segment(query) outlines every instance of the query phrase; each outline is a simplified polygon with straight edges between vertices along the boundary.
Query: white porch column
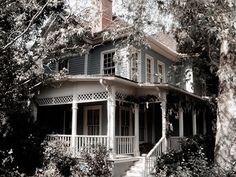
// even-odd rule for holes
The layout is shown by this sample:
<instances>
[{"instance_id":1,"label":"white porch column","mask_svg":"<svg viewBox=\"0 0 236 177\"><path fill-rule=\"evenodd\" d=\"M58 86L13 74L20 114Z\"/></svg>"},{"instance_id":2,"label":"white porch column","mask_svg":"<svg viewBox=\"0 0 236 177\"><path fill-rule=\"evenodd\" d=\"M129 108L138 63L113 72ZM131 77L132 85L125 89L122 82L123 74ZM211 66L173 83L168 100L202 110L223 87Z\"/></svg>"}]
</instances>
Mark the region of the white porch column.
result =
<instances>
[{"instance_id":1,"label":"white porch column","mask_svg":"<svg viewBox=\"0 0 236 177\"><path fill-rule=\"evenodd\" d=\"M107 133L109 140L109 147L111 150L111 154L112 158L115 158L116 150L115 133L115 114L116 106L115 95L115 91L113 87L109 92L109 94L107 102L107 116L108 120Z\"/></svg>"},{"instance_id":2,"label":"white porch column","mask_svg":"<svg viewBox=\"0 0 236 177\"><path fill-rule=\"evenodd\" d=\"M139 156L140 155L139 148L139 104L135 104L134 113L135 111L135 126L134 124L135 128L135 133L134 148L134 154L135 156Z\"/></svg>"},{"instance_id":3,"label":"white porch column","mask_svg":"<svg viewBox=\"0 0 236 177\"><path fill-rule=\"evenodd\" d=\"M163 137L165 138L164 143L164 153L167 152L167 142L166 135L167 131L166 130L167 126L166 117L166 101L167 103L166 98L166 93L165 91L162 95L162 97L163 101L161 102L162 118L162 137Z\"/></svg>"},{"instance_id":4,"label":"white porch column","mask_svg":"<svg viewBox=\"0 0 236 177\"><path fill-rule=\"evenodd\" d=\"M184 136L184 129L183 114L183 110L181 106L179 108L179 136L182 137Z\"/></svg>"},{"instance_id":5,"label":"white porch column","mask_svg":"<svg viewBox=\"0 0 236 177\"><path fill-rule=\"evenodd\" d=\"M196 135L197 134L197 130L196 119L196 109L192 109L192 123L193 131L193 135Z\"/></svg>"},{"instance_id":6,"label":"white porch column","mask_svg":"<svg viewBox=\"0 0 236 177\"><path fill-rule=\"evenodd\" d=\"M71 136L72 134L71 139L71 146L73 153L74 156L76 153L76 143L77 127L77 112L78 106L75 100L73 100L72 107L72 129Z\"/></svg>"},{"instance_id":7,"label":"white porch column","mask_svg":"<svg viewBox=\"0 0 236 177\"><path fill-rule=\"evenodd\" d=\"M203 134L204 136L207 132L206 119L206 108L204 108L203 113L202 117L203 115Z\"/></svg>"}]
</instances>

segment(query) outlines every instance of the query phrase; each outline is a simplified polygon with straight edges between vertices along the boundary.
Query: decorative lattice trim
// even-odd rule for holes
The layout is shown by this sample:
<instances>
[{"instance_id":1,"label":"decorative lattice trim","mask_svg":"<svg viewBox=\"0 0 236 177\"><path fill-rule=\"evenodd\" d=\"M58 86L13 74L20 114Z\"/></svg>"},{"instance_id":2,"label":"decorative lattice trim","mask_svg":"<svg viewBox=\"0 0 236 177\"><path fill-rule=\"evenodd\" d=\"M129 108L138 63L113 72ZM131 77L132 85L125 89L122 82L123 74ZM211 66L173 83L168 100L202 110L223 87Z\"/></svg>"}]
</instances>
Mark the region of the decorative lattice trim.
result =
<instances>
[{"instance_id":1,"label":"decorative lattice trim","mask_svg":"<svg viewBox=\"0 0 236 177\"><path fill-rule=\"evenodd\" d=\"M115 95L117 100L125 100L125 99L128 95L128 94L121 92L116 92Z\"/></svg>"},{"instance_id":2,"label":"decorative lattice trim","mask_svg":"<svg viewBox=\"0 0 236 177\"><path fill-rule=\"evenodd\" d=\"M53 98L40 98L42 99L38 99L38 104L41 105L48 105L53 104Z\"/></svg>"},{"instance_id":3,"label":"decorative lattice trim","mask_svg":"<svg viewBox=\"0 0 236 177\"><path fill-rule=\"evenodd\" d=\"M38 103L40 106L45 105L52 105L63 104L67 104L72 103L73 99L73 96L71 95L69 96L64 96L56 97L48 98L44 98L38 99Z\"/></svg>"},{"instance_id":4,"label":"decorative lattice trim","mask_svg":"<svg viewBox=\"0 0 236 177\"><path fill-rule=\"evenodd\" d=\"M97 93L91 93L83 94L79 94L77 98L79 102L83 101L94 100L102 100L107 99L108 95L108 93L106 92L99 92Z\"/></svg>"}]
</instances>

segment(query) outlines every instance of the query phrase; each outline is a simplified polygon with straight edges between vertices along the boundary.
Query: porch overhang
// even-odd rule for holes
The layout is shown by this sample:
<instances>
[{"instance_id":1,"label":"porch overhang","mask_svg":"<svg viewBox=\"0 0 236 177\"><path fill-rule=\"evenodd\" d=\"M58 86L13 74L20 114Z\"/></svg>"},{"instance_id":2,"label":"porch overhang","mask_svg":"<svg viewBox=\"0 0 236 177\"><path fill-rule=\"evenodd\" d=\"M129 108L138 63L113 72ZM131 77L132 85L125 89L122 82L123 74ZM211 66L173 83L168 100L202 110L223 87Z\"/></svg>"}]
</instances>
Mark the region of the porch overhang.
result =
<instances>
[{"instance_id":1,"label":"porch overhang","mask_svg":"<svg viewBox=\"0 0 236 177\"><path fill-rule=\"evenodd\" d=\"M125 84L125 85L139 89L140 88L153 89L158 88L162 90L173 91L181 93L195 98L204 101L205 99L200 96L196 95L176 86L166 83L140 83L129 80L121 77L115 76L94 75L93 75L69 75L59 80L55 80L54 82L72 82L89 81L87 82L95 81L100 82L101 79L109 83Z\"/></svg>"}]
</instances>

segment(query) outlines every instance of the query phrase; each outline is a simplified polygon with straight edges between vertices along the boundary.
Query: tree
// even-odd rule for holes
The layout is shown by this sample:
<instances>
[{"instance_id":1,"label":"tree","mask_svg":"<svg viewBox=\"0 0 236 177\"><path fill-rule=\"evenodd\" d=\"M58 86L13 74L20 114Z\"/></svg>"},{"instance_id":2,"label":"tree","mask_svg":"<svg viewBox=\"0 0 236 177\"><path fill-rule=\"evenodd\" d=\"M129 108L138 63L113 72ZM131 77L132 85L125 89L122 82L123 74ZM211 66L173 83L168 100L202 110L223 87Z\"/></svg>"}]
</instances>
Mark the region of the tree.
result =
<instances>
[{"instance_id":1,"label":"tree","mask_svg":"<svg viewBox=\"0 0 236 177\"><path fill-rule=\"evenodd\" d=\"M211 65L212 71L216 73L219 79L218 91L217 104L218 109L217 112L217 125L215 151L215 163L220 167L227 172L234 171L236 170L236 147L235 143L236 139L236 116L235 112L236 108L236 102L235 98L236 94L236 86L235 82L236 76L236 17L236 1L230 0L200 0L198 1L192 0L186 1L172 1L168 4L162 4L166 5L165 10L167 9L173 13L173 17L177 22L177 26L175 26L175 32L178 43L178 51L187 54L192 58L199 59L199 58L204 59Z\"/></svg>"},{"instance_id":2,"label":"tree","mask_svg":"<svg viewBox=\"0 0 236 177\"><path fill-rule=\"evenodd\" d=\"M189 56L185 60L191 59L202 74L207 74L208 76L204 76L205 81L208 81L209 74L215 75L218 79L213 78L214 87L219 89L209 89L216 91L218 90L217 99L217 121L216 132L215 155L215 163L221 168L227 172L234 171L236 170L236 147L235 143L236 139L236 98L235 100L236 92L236 51L236 0L190 0L170 1L156 0L144 1L140 0L135 2L128 3L127 1L123 0L124 7L127 7L127 12L131 14L127 19L132 22L130 25L139 26L136 30L145 30L145 25L160 27L167 26L160 21L151 20L151 16L159 17L168 16L172 16L171 24L172 22L172 28L171 32L174 33L178 43L178 52L187 54ZM154 11L155 7L157 7L158 11ZM207 71L206 69L210 70L211 72ZM130 17L133 21L129 19Z\"/></svg>"},{"instance_id":3,"label":"tree","mask_svg":"<svg viewBox=\"0 0 236 177\"><path fill-rule=\"evenodd\" d=\"M85 38L91 36L91 27L89 21L92 15L99 12L92 13L92 9L83 9L77 13L73 13L69 6L62 0L52 1L54 0L8 0L4 1L0 1L0 87L0 143L0 176L17 176L14 172L15 167L19 166L21 171L28 172L31 170L24 167L33 167L33 162L28 159L31 155L31 160L35 160L33 149L40 145L40 140L35 130L31 115L31 105L40 87L47 81L56 76L45 73L45 69L50 69L50 64L58 60L65 55L71 52L82 53L90 48L90 44L85 42Z\"/></svg>"}]
</instances>

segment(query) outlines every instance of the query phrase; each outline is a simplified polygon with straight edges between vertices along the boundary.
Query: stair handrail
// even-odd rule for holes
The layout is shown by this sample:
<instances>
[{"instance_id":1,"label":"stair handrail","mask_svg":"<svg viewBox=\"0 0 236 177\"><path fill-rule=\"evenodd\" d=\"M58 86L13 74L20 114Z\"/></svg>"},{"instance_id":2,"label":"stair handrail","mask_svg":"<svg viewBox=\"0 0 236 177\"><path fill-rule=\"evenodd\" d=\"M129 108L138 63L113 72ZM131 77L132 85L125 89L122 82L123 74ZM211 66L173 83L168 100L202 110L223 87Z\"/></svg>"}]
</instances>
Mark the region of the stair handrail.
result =
<instances>
[{"instance_id":1,"label":"stair handrail","mask_svg":"<svg viewBox=\"0 0 236 177\"><path fill-rule=\"evenodd\" d=\"M163 136L155 145L151 150L146 156L145 159L145 176L147 176L153 171L156 159L157 159L158 156L159 158L164 151L165 149L165 147L162 147L165 145L164 142L166 138L166 137Z\"/></svg>"}]
</instances>

